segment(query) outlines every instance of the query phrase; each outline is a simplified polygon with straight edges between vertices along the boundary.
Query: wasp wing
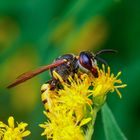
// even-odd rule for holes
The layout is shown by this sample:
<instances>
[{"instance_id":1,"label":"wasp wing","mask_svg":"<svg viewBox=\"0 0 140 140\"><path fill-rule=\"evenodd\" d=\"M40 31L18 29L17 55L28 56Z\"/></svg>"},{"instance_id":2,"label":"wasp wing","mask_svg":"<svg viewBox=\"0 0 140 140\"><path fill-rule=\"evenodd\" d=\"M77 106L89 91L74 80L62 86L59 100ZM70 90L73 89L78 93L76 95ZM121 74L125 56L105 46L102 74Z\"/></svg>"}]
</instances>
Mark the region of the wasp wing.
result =
<instances>
[{"instance_id":1,"label":"wasp wing","mask_svg":"<svg viewBox=\"0 0 140 140\"><path fill-rule=\"evenodd\" d=\"M49 65L43 66L35 70L24 73L17 77L16 81L15 81L9 85L8 84L7 88L11 88L26 81L27 80L28 80L45 71L58 66L67 62L66 61L65 59L62 60L58 60L53 63Z\"/></svg>"}]
</instances>

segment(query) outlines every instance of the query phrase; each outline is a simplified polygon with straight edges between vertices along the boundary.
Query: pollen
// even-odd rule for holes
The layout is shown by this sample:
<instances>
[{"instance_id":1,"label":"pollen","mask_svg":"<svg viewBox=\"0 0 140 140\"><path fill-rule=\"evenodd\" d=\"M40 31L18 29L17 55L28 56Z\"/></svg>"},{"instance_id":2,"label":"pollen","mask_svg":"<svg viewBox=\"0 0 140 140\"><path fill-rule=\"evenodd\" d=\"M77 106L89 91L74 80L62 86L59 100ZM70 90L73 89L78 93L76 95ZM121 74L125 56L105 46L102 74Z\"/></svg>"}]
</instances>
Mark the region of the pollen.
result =
<instances>
[{"instance_id":1,"label":"pollen","mask_svg":"<svg viewBox=\"0 0 140 140\"><path fill-rule=\"evenodd\" d=\"M18 123L17 122L17 127L15 127L14 119L11 115L8 120L8 125L7 125L0 121L0 140L22 140L22 139L30 134L30 131L29 130L25 130L25 128L29 125L26 123L22 123L24 122Z\"/></svg>"}]
</instances>

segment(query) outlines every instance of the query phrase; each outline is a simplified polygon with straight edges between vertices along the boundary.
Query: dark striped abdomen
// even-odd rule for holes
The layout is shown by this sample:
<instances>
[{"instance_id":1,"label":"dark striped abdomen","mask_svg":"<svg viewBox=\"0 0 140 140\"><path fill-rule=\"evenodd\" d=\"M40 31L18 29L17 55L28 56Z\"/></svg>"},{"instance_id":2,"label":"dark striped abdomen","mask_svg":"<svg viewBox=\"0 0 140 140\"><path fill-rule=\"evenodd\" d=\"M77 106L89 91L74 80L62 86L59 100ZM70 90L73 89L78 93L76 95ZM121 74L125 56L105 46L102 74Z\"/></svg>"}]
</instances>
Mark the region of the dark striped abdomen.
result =
<instances>
[{"instance_id":1,"label":"dark striped abdomen","mask_svg":"<svg viewBox=\"0 0 140 140\"><path fill-rule=\"evenodd\" d=\"M41 88L41 98L42 102L44 105L46 111L48 112L49 110L48 101L49 103L49 96L50 92L49 94L50 88L50 84L46 83L48 84L43 84Z\"/></svg>"}]
</instances>

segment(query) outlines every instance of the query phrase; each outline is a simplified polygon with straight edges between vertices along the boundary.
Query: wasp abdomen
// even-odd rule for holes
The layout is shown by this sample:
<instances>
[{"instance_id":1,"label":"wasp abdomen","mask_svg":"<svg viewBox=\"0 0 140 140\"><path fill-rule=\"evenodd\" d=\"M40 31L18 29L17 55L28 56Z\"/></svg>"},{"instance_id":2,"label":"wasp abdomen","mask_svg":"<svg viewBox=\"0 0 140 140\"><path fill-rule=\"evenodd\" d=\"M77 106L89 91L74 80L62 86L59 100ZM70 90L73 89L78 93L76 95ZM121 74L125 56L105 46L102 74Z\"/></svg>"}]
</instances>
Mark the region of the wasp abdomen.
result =
<instances>
[{"instance_id":1,"label":"wasp abdomen","mask_svg":"<svg viewBox=\"0 0 140 140\"><path fill-rule=\"evenodd\" d=\"M43 84L41 88L41 98L42 102L44 105L46 111L48 112L52 109L54 104L53 100L56 96L57 95L55 91L56 90L51 88L51 84L47 83L45 84Z\"/></svg>"},{"instance_id":2,"label":"wasp abdomen","mask_svg":"<svg viewBox=\"0 0 140 140\"><path fill-rule=\"evenodd\" d=\"M49 92L48 91L50 87L50 85L48 84L43 84L41 88L41 98L42 102L44 105L46 111L48 112L49 111L48 104L48 96Z\"/></svg>"}]
</instances>

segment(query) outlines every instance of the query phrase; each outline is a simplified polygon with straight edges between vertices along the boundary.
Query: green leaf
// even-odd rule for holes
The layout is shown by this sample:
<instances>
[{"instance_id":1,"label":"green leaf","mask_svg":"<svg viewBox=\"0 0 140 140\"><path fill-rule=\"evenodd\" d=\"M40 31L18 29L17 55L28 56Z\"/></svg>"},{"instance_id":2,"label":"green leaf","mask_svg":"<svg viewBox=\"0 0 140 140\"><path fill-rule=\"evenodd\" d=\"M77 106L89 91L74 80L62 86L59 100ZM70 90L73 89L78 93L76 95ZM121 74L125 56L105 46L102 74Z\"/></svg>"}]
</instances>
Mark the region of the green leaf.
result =
<instances>
[{"instance_id":1,"label":"green leaf","mask_svg":"<svg viewBox=\"0 0 140 140\"><path fill-rule=\"evenodd\" d=\"M102 108L102 117L104 126L104 130L106 138L106 140L127 140L127 139L122 132L117 123L110 109L106 103Z\"/></svg>"}]
</instances>

